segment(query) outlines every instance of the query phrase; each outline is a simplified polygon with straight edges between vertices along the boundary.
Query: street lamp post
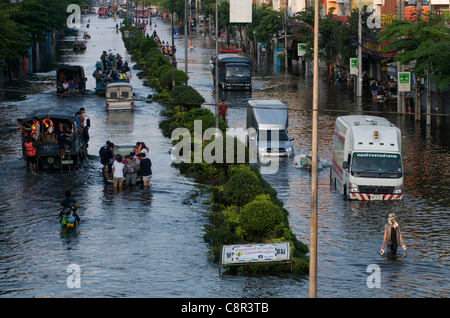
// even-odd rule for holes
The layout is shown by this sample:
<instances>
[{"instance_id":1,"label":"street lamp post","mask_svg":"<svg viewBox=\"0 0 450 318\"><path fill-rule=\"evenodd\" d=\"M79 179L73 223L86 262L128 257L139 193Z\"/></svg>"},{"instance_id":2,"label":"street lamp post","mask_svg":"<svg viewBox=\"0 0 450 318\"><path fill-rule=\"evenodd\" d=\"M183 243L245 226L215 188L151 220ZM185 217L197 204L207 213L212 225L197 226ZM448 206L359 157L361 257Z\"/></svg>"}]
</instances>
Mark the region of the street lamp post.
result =
<instances>
[{"instance_id":1,"label":"street lamp post","mask_svg":"<svg viewBox=\"0 0 450 318\"><path fill-rule=\"evenodd\" d=\"M219 109L218 102L219 96L218 65L218 13L218 0L216 0L215 3L216 10L215 21L215 39L216 43L215 50L215 120L216 134L218 133L219 125Z\"/></svg>"},{"instance_id":2,"label":"street lamp post","mask_svg":"<svg viewBox=\"0 0 450 318\"><path fill-rule=\"evenodd\" d=\"M312 139L312 151L311 180L311 205L310 228L310 258L309 281L309 298L317 298L317 248L318 222L318 213L317 209L318 205L318 154L318 95L319 87L318 83L319 75L318 59L319 47L319 1L315 0L314 35L314 51L313 86Z\"/></svg>"},{"instance_id":3,"label":"street lamp post","mask_svg":"<svg viewBox=\"0 0 450 318\"><path fill-rule=\"evenodd\" d=\"M358 47L357 51L358 51L357 55L358 73L356 86L357 84L357 97L361 97L362 95L362 47L361 49L362 41L362 25L361 8L362 10L361 0L359 0L358 3Z\"/></svg>"},{"instance_id":4,"label":"street lamp post","mask_svg":"<svg viewBox=\"0 0 450 318\"><path fill-rule=\"evenodd\" d=\"M173 15L174 9L173 10L174 4L174 0L172 0L172 88L176 87L175 86L175 72L174 63L175 55L174 38L174 13Z\"/></svg>"},{"instance_id":5,"label":"street lamp post","mask_svg":"<svg viewBox=\"0 0 450 318\"><path fill-rule=\"evenodd\" d=\"M188 50L187 46L188 28L188 3L187 5L188 0L185 0L185 15L184 36L185 54L185 70L186 76L188 73Z\"/></svg>"}]
</instances>

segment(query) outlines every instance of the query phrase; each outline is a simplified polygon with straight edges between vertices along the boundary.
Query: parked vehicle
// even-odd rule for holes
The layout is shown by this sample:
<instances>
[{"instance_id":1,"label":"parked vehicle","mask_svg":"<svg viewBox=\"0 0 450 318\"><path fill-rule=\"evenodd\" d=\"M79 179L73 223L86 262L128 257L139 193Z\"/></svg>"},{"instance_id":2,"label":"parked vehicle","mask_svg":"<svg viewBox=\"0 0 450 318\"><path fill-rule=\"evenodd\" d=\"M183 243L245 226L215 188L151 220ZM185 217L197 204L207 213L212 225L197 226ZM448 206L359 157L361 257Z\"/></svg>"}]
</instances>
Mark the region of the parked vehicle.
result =
<instances>
[{"instance_id":1,"label":"parked vehicle","mask_svg":"<svg viewBox=\"0 0 450 318\"><path fill-rule=\"evenodd\" d=\"M31 127L33 118L36 117L40 123L40 137L37 143L37 151L36 155L37 161L37 170L54 170L61 169L70 165L70 169L77 169L80 167L83 156L83 148L84 142L83 133L74 133L70 140L72 144L68 149L70 152L65 155L65 159L61 159L62 157L59 146L55 138L54 131L59 124L62 123L69 128L68 132L72 133L72 124L76 113L79 109L68 107L55 107L51 108L45 108L34 111L27 116L22 118L22 122ZM51 133L47 135L44 130L43 120L49 115L53 125ZM22 140L22 152L24 157L26 157L25 148ZM90 120L86 118L86 126L90 127Z\"/></svg>"},{"instance_id":2,"label":"parked vehicle","mask_svg":"<svg viewBox=\"0 0 450 318\"><path fill-rule=\"evenodd\" d=\"M86 90L86 85L87 77L86 79L83 66L79 65L71 65L63 64L58 67L56 71L57 85L57 93L62 93L62 85L66 80L68 84L71 80L75 80L77 82L77 86L76 90L82 93Z\"/></svg>"},{"instance_id":3,"label":"parked vehicle","mask_svg":"<svg viewBox=\"0 0 450 318\"><path fill-rule=\"evenodd\" d=\"M126 82L114 82L116 83L111 83L106 86L106 92L105 90L106 98L106 108L109 112L109 110L129 110L133 111L134 109L133 92L131 83Z\"/></svg>"},{"instance_id":4,"label":"parked vehicle","mask_svg":"<svg viewBox=\"0 0 450 318\"><path fill-rule=\"evenodd\" d=\"M134 146L136 145L130 144L120 144L118 148L116 144L114 147L114 154L121 154L124 159L126 155L130 155L134 156ZM111 168L112 165L108 164L104 164L102 168L102 175L105 183L112 184L113 184L113 176ZM138 170L137 176L136 183L142 183L142 173ZM123 180L124 182L125 180L125 176Z\"/></svg>"},{"instance_id":5,"label":"parked vehicle","mask_svg":"<svg viewBox=\"0 0 450 318\"><path fill-rule=\"evenodd\" d=\"M253 128L255 134L247 136L247 145L249 145L253 142L256 142L257 153L261 155L284 156L293 156L294 154L293 148L290 141L292 141L293 137L289 138L287 133L288 125L288 107L279 100L249 100L247 110L247 132L249 132L249 128Z\"/></svg>"},{"instance_id":6,"label":"parked vehicle","mask_svg":"<svg viewBox=\"0 0 450 318\"><path fill-rule=\"evenodd\" d=\"M252 64L250 59L240 55L236 54L219 54L218 59L218 77L219 89L228 90L246 90L250 91L252 89L251 74L251 68ZM216 81L215 72L215 64L216 62L214 57L212 72L214 79L214 86Z\"/></svg>"},{"instance_id":7,"label":"parked vehicle","mask_svg":"<svg viewBox=\"0 0 450 318\"><path fill-rule=\"evenodd\" d=\"M348 199L361 200L399 200L403 198L403 170L401 152L401 134L400 129L396 127L385 118L361 115L338 116L335 125L333 148L333 159L330 180L336 189Z\"/></svg>"}]
</instances>

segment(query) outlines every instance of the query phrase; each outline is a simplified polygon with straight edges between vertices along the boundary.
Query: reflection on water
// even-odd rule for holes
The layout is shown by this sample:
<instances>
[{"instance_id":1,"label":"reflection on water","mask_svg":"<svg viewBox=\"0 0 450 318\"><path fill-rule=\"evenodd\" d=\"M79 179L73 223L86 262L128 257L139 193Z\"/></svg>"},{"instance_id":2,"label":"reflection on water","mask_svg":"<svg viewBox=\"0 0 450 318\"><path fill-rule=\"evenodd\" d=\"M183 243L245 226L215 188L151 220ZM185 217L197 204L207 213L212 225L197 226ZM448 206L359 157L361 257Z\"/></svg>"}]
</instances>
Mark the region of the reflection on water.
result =
<instances>
[{"instance_id":1,"label":"reflection on water","mask_svg":"<svg viewBox=\"0 0 450 318\"><path fill-rule=\"evenodd\" d=\"M8 100L0 104L4 115L0 120L0 177L8 186L0 187L0 295L7 297L90 297L95 296L118 297L308 297L308 277L288 274L272 275L218 275L217 264L210 263L205 256L209 246L203 242L206 208L200 203L185 204L196 185L192 180L182 177L171 165L169 151L172 145L158 130L160 104L137 102L135 112L106 112L104 100L91 95L85 98L58 98L52 95L4 93L0 97ZM412 172L405 176L404 200L399 202L363 202L347 201L329 185L329 169L319 170L318 181L319 206L318 257L318 297L449 297L448 269L450 264L449 205L449 123L447 118L443 119L441 131L425 126L423 121L416 124L413 116L385 115L402 130L403 158L405 167L412 165ZM89 152L92 156L80 170L64 174L48 171L34 178L24 170L15 119L43 106L84 106L91 121ZM229 107L229 125L234 128L245 128L247 99L279 99L288 105L290 121L289 135L294 137L293 146L297 155L309 153L311 134L312 82L297 75L276 74L268 62L253 70L253 92L220 92ZM85 53L76 55L70 50L58 50L51 54L52 61L41 65L38 73L9 84L13 89L54 91L55 70L60 61L84 65L90 93L96 86L91 75L103 49L119 53L131 63L111 19L99 19L92 17L89 32L92 36ZM149 190L140 186L117 189L103 183L97 152L107 139L117 144L144 141L150 149L154 175ZM293 158L282 158L277 173L263 176L275 188L290 214L289 221L295 235L309 245L310 205L310 171L295 168ZM195 49L189 53L189 83L205 97L207 103L215 102L214 89L208 61L213 51L206 36L193 40ZM384 111L372 102L370 92L360 105L355 102L350 83L327 83L320 81L319 106L321 110L347 110L358 109ZM398 257L388 258L379 254L383 236L383 229L388 213L396 213L408 249ZM62 231L59 225L58 206L67 188L82 206L78 212L83 222L77 230ZM319 155L330 162L335 117L343 114L323 111L319 115ZM72 263L81 267L81 289L70 289L66 286L67 268ZM366 286L367 266L377 264L381 270L381 289L370 289ZM134 69L132 83L137 97L155 93L139 80ZM166 41L171 37L167 24L158 21L157 33ZM184 70L184 50L179 49L178 66Z\"/></svg>"}]
</instances>

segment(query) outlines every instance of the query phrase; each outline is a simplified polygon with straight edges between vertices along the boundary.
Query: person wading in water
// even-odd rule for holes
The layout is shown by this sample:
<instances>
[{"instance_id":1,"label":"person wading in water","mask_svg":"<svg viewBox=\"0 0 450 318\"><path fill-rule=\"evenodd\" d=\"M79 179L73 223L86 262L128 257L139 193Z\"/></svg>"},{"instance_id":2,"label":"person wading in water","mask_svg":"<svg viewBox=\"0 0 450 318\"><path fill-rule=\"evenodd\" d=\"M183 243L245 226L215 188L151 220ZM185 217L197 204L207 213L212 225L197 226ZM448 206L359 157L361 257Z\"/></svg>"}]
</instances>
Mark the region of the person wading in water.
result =
<instances>
[{"instance_id":1,"label":"person wading in water","mask_svg":"<svg viewBox=\"0 0 450 318\"><path fill-rule=\"evenodd\" d=\"M384 255L384 250L385 242L387 245L387 249L388 255L395 255L397 251L397 247L400 242L404 251L407 248L403 241L399 226L395 219L395 214L391 213L388 217L388 222L385 226L384 236L383 238L383 242L380 253Z\"/></svg>"}]
</instances>

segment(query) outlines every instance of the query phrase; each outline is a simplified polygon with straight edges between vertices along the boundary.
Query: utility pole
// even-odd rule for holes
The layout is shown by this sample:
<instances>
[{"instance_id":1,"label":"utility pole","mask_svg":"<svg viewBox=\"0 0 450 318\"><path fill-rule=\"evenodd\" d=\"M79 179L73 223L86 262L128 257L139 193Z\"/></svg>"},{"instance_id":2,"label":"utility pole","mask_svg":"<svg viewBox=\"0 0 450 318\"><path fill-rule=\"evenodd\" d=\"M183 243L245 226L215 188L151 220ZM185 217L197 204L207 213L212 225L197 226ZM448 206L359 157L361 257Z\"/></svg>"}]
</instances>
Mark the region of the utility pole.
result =
<instances>
[{"instance_id":1,"label":"utility pole","mask_svg":"<svg viewBox=\"0 0 450 318\"><path fill-rule=\"evenodd\" d=\"M185 70L186 76L188 73L188 49L187 45L188 31L188 3L187 5L188 0L185 0L185 13L184 17L185 21L184 30L184 36L185 54Z\"/></svg>"},{"instance_id":2,"label":"utility pole","mask_svg":"<svg viewBox=\"0 0 450 318\"><path fill-rule=\"evenodd\" d=\"M174 36L174 8L173 10L174 4L174 0L172 0L172 88L176 87L175 86L175 72L174 61L175 57Z\"/></svg>"},{"instance_id":3,"label":"utility pole","mask_svg":"<svg viewBox=\"0 0 450 318\"><path fill-rule=\"evenodd\" d=\"M219 92L218 61L218 34L219 30L218 25L218 0L215 0L215 10L216 8L215 17L215 45L216 43L215 50L215 75L214 73L215 79L215 118L216 134L218 134L219 124L219 105L218 107Z\"/></svg>"},{"instance_id":4,"label":"utility pole","mask_svg":"<svg viewBox=\"0 0 450 318\"><path fill-rule=\"evenodd\" d=\"M427 70L427 109L426 122L427 126L431 125L431 114L430 116L431 110L431 71L432 71L430 67L428 67ZM431 12L431 2L428 2L428 11Z\"/></svg>"},{"instance_id":5,"label":"utility pole","mask_svg":"<svg viewBox=\"0 0 450 318\"><path fill-rule=\"evenodd\" d=\"M313 84L313 101L312 124L312 155L311 178L311 205L310 228L310 258L309 281L309 298L317 298L317 224L318 220L317 207L317 201L318 195L317 191L318 187L318 114L319 69L318 64L319 42L319 0L315 0L314 37L314 61Z\"/></svg>"},{"instance_id":6,"label":"utility pole","mask_svg":"<svg viewBox=\"0 0 450 318\"><path fill-rule=\"evenodd\" d=\"M404 93L398 91L397 94L397 112L405 113L405 105L403 95L404 97ZM404 0L397 0L397 19L399 20L403 20L403 8ZM398 79L398 73L404 71L404 64L403 66L399 60L397 63L397 81ZM397 85L398 87L398 82Z\"/></svg>"},{"instance_id":7,"label":"utility pole","mask_svg":"<svg viewBox=\"0 0 450 318\"><path fill-rule=\"evenodd\" d=\"M358 72L356 86L357 84L357 97L362 97L362 46L362 20L361 13L362 7L361 0L359 0L358 3L358 43L357 56Z\"/></svg>"},{"instance_id":8,"label":"utility pole","mask_svg":"<svg viewBox=\"0 0 450 318\"><path fill-rule=\"evenodd\" d=\"M285 38L285 72L287 75L288 71L288 58L287 41L287 25L288 21L287 17L288 5L288 0L286 0L285 18L284 28Z\"/></svg>"},{"instance_id":9,"label":"utility pole","mask_svg":"<svg viewBox=\"0 0 450 318\"><path fill-rule=\"evenodd\" d=\"M419 78L416 77L415 98L415 121L418 122L420 121L421 105L421 80L420 76ZM422 0L418 0L417 3L417 22L419 22L422 18Z\"/></svg>"}]
</instances>

